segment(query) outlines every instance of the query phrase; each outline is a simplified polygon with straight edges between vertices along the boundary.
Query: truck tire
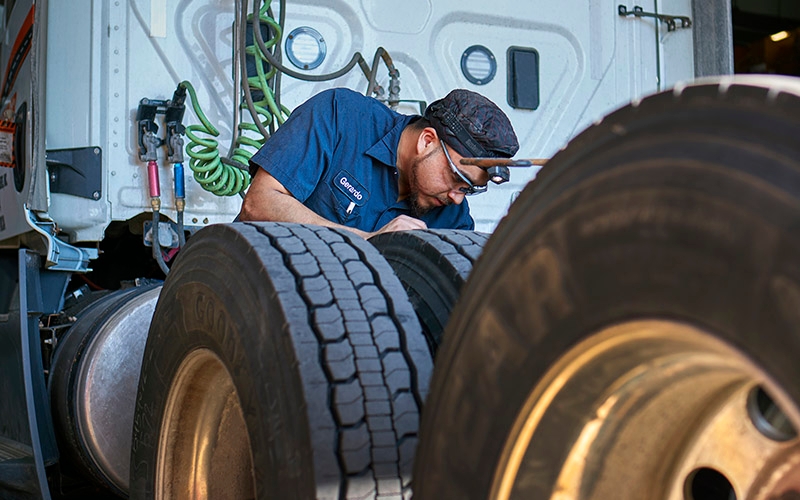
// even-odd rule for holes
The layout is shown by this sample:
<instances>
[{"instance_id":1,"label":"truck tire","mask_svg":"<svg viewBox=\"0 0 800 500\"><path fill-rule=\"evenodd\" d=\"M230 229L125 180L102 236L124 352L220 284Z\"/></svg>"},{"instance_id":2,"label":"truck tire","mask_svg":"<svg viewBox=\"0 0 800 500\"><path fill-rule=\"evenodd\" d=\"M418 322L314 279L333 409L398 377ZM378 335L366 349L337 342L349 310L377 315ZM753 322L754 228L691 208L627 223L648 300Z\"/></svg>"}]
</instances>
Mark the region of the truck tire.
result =
<instances>
[{"instance_id":1,"label":"truck tire","mask_svg":"<svg viewBox=\"0 0 800 500\"><path fill-rule=\"evenodd\" d=\"M442 333L460 293L461 288L466 281L489 235L472 231L439 229L426 230L404 231L379 234L369 240L381 253L391 265L404 287L420 321L431 351L434 355L442 340Z\"/></svg>"},{"instance_id":2,"label":"truck tire","mask_svg":"<svg viewBox=\"0 0 800 500\"><path fill-rule=\"evenodd\" d=\"M491 237L446 331L424 415L416 464L415 494L418 499L555 498L589 499L688 498L797 498L800 488L800 262L800 85L796 79L737 77L702 82L650 97L617 111L573 140L527 187Z\"/></svg>"},{"instance_id":3,"label":"truck tire","mask_svg":"<svg viewBox=\"0 0 800 500\"><path fill-rule=\"evenodd\" d=\"M124 289L107 294L96 300L92 297L87 299L88 305L78 314L75 322L59 342L55 352L48 382L63 471L77 473L88 478L119 495L125 496L128 490L130 437L133 421L133 411L143 350L150 321L160 289L157 284Z\"/></svg>"},{"instance_id":4,"label":"truck tire","mask_svg":"<svg viewBox=\"0 0 800 500\"><path fill-rule=\"evenodd\" d=\"M381 255L366 241L349 233L320 227L276 223L215 225L198 232L182 251L166 281L147 342L137 400L132 449L131 498L323 498L327 499L402 498L410 493L410 472L417 439L419 411L426 395L432 363L419 323L399 281Z\"/></svg>"}]
</instances>

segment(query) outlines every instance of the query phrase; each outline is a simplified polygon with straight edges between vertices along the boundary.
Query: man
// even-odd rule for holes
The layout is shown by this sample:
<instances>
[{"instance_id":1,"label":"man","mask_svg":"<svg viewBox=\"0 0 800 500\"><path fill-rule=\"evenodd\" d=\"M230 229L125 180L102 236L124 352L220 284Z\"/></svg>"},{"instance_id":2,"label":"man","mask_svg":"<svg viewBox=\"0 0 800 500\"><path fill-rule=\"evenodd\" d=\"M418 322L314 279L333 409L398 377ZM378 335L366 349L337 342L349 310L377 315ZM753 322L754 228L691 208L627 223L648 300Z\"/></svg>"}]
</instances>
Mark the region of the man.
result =
<instances>
[{"instance_id":1,"label":"man","mask_svg":"<svg viewBox=\"0 0 800 500\"><path fill-rule=\"evenodd\" d=\"M316 95L300 106L251 159L251 170L257 170L238 219L242 221L284 221L343 228L367 238L379 233L400 230L431 228L474 229L465 195L484 191L489 178L486 171L479 167L459 164L461 157L511 157L518 149L518 142L508 118L494 103L474 92L458 89L430 105L423 117L401 115L374 99L346 89L332 89Z\"/></svg>"}]
</instances>

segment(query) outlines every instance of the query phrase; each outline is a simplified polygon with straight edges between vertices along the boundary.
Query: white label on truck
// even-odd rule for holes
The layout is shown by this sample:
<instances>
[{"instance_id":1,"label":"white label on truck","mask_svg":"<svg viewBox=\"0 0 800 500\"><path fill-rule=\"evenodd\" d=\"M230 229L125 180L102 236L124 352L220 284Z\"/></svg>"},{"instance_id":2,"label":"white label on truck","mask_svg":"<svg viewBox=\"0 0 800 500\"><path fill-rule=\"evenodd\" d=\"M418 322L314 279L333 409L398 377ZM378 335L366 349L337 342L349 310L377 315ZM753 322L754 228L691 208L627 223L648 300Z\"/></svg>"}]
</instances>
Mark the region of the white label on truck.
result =
<instances>
[{"instance_id":1,"label":"white label on truck","mask_svg":"<svg viewBox=\"0 0 800 500\"><path fill-rule=\"evenodd\" d=\"M151 0L150 15L150 38L165 38L167 29L167 0Z\"/></svg>"},{"instance_id":2,"label":"white label on truck","mask_svg":"<svg viewBox=\"0 0 800 500\"><path fill-rule=\"evenodd\" d=\"M2 121L4 122L0 122L0 166L5 167L14 167L14 132L16 127L13 122Z\"/></svg>"}]
</instances>

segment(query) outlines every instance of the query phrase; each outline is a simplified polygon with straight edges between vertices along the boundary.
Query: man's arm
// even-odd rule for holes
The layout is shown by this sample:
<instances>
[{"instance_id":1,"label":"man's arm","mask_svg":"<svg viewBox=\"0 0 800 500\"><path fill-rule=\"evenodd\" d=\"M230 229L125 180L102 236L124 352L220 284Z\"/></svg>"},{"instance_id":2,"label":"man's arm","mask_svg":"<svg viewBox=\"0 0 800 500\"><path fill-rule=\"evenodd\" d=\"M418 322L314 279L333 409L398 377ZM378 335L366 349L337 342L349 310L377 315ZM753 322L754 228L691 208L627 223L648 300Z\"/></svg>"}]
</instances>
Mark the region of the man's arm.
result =
<instances>
[{"instance_id":1,"label":"man's arm","mask_svg":"<svg viewBox=\"0 0 800 500\"><path fill-rule=\"evenodd\" d=\"M391 221L376 232L368 232L334 223L318 215L300 202L276 179L263 169L259 168L250 186L243 202L239 221L263 221L290 222L317 225L348 230L366 239L380 233L394 231L427 228L426 224L421 220L406 216L399 216Z\"/></svg>"}]
</instances>

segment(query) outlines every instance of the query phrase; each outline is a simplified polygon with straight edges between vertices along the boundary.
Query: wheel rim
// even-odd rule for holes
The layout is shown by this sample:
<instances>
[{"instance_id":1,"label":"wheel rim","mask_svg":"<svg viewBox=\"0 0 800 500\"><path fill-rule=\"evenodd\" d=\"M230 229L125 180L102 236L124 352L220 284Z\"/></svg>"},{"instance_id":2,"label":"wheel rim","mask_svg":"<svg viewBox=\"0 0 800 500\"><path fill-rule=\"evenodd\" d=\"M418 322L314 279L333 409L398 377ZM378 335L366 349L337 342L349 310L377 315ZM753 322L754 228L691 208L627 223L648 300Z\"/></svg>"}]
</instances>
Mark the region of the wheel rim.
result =
<instances>
[{"instance_id":1,"label":"wheel rim","mask_svg":"<svg viewBox=\"0 0 800 500\"><path fill-rule=\"evenodd\" d=\"M156 498L200 499L211 498L254 498L254 480L251 449L240 401L232 379L220 358L209 349L198 349L189 354L180 365L169 390L159 442L156 482Z\"/></svg>"},{"instance_id":2,"label":"wheel rim","mask_svg":"<svg viewBox=\"0 0 800 500\"><path fill-rule=\"evenodd\" d=\"M771 379L738 351L697 328L669 321L642 321L622 324L603 330L574 347L555 364L531 392L510 433L494 477L493 498L604 499L662 498L672 500L776 499L789 492L800 491L800 440L795 429L800 428L800 411Z\"/></svg>"}]
</instances>

